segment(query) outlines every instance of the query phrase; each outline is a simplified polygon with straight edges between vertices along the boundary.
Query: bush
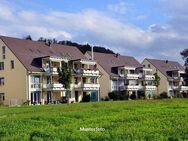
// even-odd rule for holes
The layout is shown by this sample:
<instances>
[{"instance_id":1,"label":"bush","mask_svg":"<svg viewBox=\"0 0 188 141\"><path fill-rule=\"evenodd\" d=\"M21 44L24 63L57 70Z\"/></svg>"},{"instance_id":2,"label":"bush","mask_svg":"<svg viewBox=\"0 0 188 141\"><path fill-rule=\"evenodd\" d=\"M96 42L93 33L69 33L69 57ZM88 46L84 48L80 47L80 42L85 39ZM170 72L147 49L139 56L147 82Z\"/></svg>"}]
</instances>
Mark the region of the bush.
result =
<instances>
[{"instance_id":1,"label":"bush","mask_svg":"<svg viewBox=\"0 0 188 141\"><path fill-rule=\"evenodd\" d=\"M134 100L135 98L136 100L136 93L135 95L134 93L130 95L130 99Z\"/></svg>"},{"instance_id":2,"label":"bush","mask_svg":"<svg viewBox=\"0 0 188 141\"><path fill-rule=\"evenodd\" d=\"M114 92L110 92L108 95L110 99L117 100L127 100L129 96L128 95L127 91L112 91Z\"/></svg>"},{"instance_id":3,"label":"bush","mask_svg":"<svg viewBox=\"0 0 188 141\"><path fill-rule=\"evenodd\" d=\"M104 101L109 101L111 99L107 96L105 96Z\"/></svg>"},{"instance_id":4,"label":"bush","mask_svg":"<svg viewBox=\"0 0 188 141\"><path fill-rule=\"evenodd\" d=\"M182 92L184 93L181 93L183 97L184 98L188 98L188 93Z\"/></svg>"},{"instance_id":5,"label":"bush","mask_svg":"<svg viewBox=\"0 0 188 141\"><path fill-rule=\"evenodd\" d=\"M108 95L110 99L117 100L119 99L119 95L120 95L118 91L112 91L114 92L110 92Z\"/></svg>"},{"instance_id":6,"label":"bush","mask_svg":"<svg viewBox=\"0 0 188 141\"><path fill-rule=\"evenodd\" d=\"M120 94L120 100L128 100L129 96L127 91L121 91Z\"/></svg>"},{"instance_id":7,"label":"bush","mask_svg":"<svg viewBox=\"0 0 188 141\"><path fill-rule=\"evenodd\" d=\"M90 95L88 94L84 96L83 95L82 101L85 102L90 102Z\"/></svg>"},{"instance_id":8,"label":"bush","mask_svg":"<svg viewBox=\"0 0 188 141\"><path fill-rule=\"evenodd\" d=\"M168 92L163 92L161 93L159 98L161 99L165 98L169 98L168 94L166 93Z\"/></svg>"}]
</instances>

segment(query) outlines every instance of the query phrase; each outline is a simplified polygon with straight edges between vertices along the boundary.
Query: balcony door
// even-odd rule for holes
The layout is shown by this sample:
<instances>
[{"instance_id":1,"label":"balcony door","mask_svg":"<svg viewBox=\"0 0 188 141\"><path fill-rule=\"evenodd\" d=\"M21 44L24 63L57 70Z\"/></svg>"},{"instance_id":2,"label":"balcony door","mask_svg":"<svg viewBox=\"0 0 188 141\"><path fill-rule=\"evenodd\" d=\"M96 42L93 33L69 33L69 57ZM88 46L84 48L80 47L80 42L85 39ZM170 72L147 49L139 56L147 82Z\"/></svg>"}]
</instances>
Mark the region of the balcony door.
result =
<instances>
[{"instance_id":1,"label":"balcony door","mask_svg":"<svg viewBox=\"0 0 188 141\"><path fill-rule=\"evenodd\" d=\"M94 102L98 101L98 92L96 91L92 91L91 94L91 101Z\"/></svg>"},{"instance_id":2,"label":"balcony door","mask_svg":"<svg viewBox=\"0 0 188 141\"><path fill-rule=\"evenodd\" d=\"M75 101L78 102L79 102L78 99L79 96L78 91L75 91Z\"/></svg>"},{"instance_id":3,"label":"balcony door","mask_svg":"<svg viewBox=\"0 0 188 141\"><path fill-rule=\"evenodd\" d=\"M51 91L47 91L47 103L52 103L52 92Z\"/></svg>"},{"instance_id":4,"label":"balcony door","mask_svg":"<svg viewBox=\"0 0 188 141\"><path fill-rule=\"evenodd\" d=\"M41 104L41 92L37 91L38 92L31 92L31 104Z\"/></svg>"}]
</instances>

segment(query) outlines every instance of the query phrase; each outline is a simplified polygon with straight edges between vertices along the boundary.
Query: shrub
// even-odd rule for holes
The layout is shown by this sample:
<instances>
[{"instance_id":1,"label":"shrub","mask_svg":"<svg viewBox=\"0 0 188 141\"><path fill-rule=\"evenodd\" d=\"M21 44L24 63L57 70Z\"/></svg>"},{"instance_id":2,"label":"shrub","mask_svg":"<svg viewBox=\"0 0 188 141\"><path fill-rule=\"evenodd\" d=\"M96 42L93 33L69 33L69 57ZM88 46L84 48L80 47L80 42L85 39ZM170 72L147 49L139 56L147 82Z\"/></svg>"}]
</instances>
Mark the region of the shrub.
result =
<instances>
[{"instance_id":1,"label":"shrub","mask_svg":"<svg viewBox=\"0 0 188 141\"><path fill-rule=\"evenodd\" d=\"M188 98L188 93L182 92L184 93L181 93L183 97L184 98Z\"/></svg>"},{"instance_id":2,"label":"shrub","mask_svg":"<svg viewBox=\"0 0 188 141\"><path fill-rule=\"evenodd\" d=\"M31 100L28 100L26 101L21 105L29 105L30 101Z\"/></svg>"},{"instance_id":3,"label":"shrub","mask_svg":"<svg viewBox=\"0 0 188 141\"><path fill-rule=\"evenodd\" d=\"M120 100L127 100L129 97L128 92L126 91L121 91L120 94Z\"/></svg>"},{"instance_id":4,"label":"shrub","mask_svg":"<svg viewBox=\"0 0 188 141\"><path fill-rule=\"evenodd\" d=\"M111 99L107 96L105 96L104 101L109 101Z\"/></svg>"},{"instance_id":5,"label":"shrub","mask_svg":"<svg viewBox=\"0 0 188 141\"><path fill-rule=\"evenodd\" d=\"M163 92L161 93L159 98L163 99L164 98L169 98L168 94L166 93L168 92Z\"/></svg>"},{"instance_id":6,"label":"shrub","mask_svg":"<svg viewBox=\"0 0 188 141\"><path fill-rule=\"evenodd\" d=\"M134 93L130 95L130 99L136 99L136 93L135 95Z\"/></svg>"},{"instance_id":7,"label":"shrub","mask_svg":"<svg viewBox=\"0 0 188 141\"><path fill-rule=\"evenodd\" d=\"M89 102L90 100L90 95L88 94L84 96L83 95L82 101L85 102Z\"/></svg>"},{"instance_id":8,"label":"shrub","mask_svg":"<svg viewBox=\"0 0 188 141\"><path fill-rule=\"evenodd\" d=\"M128 99L129 96L128 95L127 91L112 91L114 92L110 92L108 95L110 99L117 100L124 100Z\"/></svg>"},{"instance_id":9,"label":"shrub","mask_svg":"<svg viewBox=\"0 0 188 141\"><path fill-rule=\"evenodd\" d=\"M114 92L110 92L108 95L110 99L117 100L119 99L119 95L120 95L118 91L112 91Z\"/></svg>"},{"instance_id":10,"label":"shrub","mask_svg":"<svg viewBox=\"0 0 188 141\"><path fill-rule=\"evenodd\" d=\"M145 99L146 97L145 92L138 92L138 99ZM148 96L149 100L151 97L150 93Z\"/></svg>"}]
</instances>

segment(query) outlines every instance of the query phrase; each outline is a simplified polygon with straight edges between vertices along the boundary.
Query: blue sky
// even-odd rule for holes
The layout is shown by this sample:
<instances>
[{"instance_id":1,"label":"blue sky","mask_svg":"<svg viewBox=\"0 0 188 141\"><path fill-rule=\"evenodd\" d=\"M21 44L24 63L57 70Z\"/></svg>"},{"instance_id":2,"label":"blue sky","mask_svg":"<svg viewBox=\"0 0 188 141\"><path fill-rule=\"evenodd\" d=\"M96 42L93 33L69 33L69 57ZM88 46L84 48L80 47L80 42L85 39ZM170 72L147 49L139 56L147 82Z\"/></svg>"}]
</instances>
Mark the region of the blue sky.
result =
<instances>
[{"instance_id":1,"label":"blue sky","mask_svg":"<svg viewBox=\"0 0 188 141\"><path fill-rule=\"evenodd\" d=\"M1 0L0 7L0 34L2 35L22 38L29 34L35 39L37 39L42 36L48 38L55 38L59 40L70 40L82 43L89 43L93 45L97 45L104 46L124 55L135 56L140 61L145 58L155 58L176 60L183 64L183 61L179 54L183 49L187 48L188 42L188 26L187 28L188 20L188 1L186 0L106 0L97 0L93 1L87 0L34 0L30 1L22 0Z\"/></svg>"}]
</instances>

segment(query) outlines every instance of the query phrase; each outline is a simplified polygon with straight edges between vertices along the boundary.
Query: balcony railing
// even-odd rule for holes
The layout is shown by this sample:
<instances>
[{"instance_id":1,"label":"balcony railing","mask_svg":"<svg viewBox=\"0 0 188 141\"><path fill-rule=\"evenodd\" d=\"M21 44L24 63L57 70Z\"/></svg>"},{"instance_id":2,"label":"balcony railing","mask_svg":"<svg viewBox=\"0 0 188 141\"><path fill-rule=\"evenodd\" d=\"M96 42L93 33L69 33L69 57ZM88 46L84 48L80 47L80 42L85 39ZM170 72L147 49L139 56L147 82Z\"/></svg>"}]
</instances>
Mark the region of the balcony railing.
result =
<instances>
[{"instance_id":1,"label":"balcony railing","mask_svg":"<svg viewBox=\"0 0 188 141\"><path fill-rule=\"evenodd\" d=\"M83 84L82 86L83 90L99 90L100 86L99 84Z\"/></svg>"},{"instance_id":2,"label":"balcony railing","mask_svg":"<svg viewBox=\"0 0 188 141\"><path fill-rule=\"evenodd\" d=\"M80 81L79 83L75 84L74 83L74 88L77 89L81 89L82 87L82 85Z\"/></svg>"},{"instance_id":3,"label":"balcony railing","mask_svg":"<svg viewBox=\"0 0 188 141\"><path fill-rule=\"evenodd\" d=\"M128 90L133 90L137 91L138 90L143 89L143 86L137 85L129 85L125 86L125 89Z\"/></svg>"},{"instance_id":4,"label":"balcony railing","mask_svg":"<svg viewBox=\"0 0 188 141\"><path fill-rule=\"evenodd\" d=\"M98 76L99 75L99 71L97 70L82 70L81 73L85 76Z\"/></svg>"},{"instance_id":5,"label":"balcony railing","mask_svg":"<svg viewBox=\"0 0 188 141\"><path fill-rule=\"evenodd\" d=\"M180 86L171 86L170 85L171 89L176 90L178 90Z\"/></svg>"},{"instance_id":6,"label":"balcony railing","mask_svg":"<svg viewBox=\"0 0 188 141\"><path fill-rule=\"evenodd\" d=\"M174 79L172 80L179 81L183 81L183 78L181 77L175 76L171 77Z\"/></svg>"},{"instance_id":7,"label":"balcony railing","mask_svg":"<svg viewBox=\"0 0 188 141\"><path fill-rule=\"evenodd\" d=\"M180 91L188 91L188 86L180 86L179 89L180 87Z\"/></svg>"},{"instance_id":8,"label":"balcony railing","mask_svg":"<svg viewBox=\"0 0 188 141\"><path fill-rule=\"evenodd\" d=\"M58 69L54 67L50 69L50 72L53 74L58 74Z\"/></svg>"},{"instance_id":9,"label":"balcony railing","mask_svg":"<svg viewBox=\"0 0 188 141\"><path fill-rule=\"evenodd\" d=\"M53 90L65 90L64 86L62 85L64 84L58 83L55 83L51 84L44 84L43 87L44 89Z\"/></svg>"},{"instance_id":10,"label":"balcony railing","mask_svg":"<svg viewBox=\"0 0 188 141\"><path fill-rule=\"evenodd\" d=\"M156 86L151 86L147 85L146 87L145 85L145 90L151 91L155 91L156 90Z\"/></svg>"},{"instance_id":11,"label":"balcony railing","mask_svg":"<svg viewBox=\"0 0 188 141\"><path fill-rule=\"evenodd\" d=\"M46 68L44 69L46 74L48 75L52 74L53 75L57 75L58 73L58 69L56 67L52 67L50 68Z\"/></svg>"},{"instance_id":12,"label":"balcony railing","mask_svg":"<svg viewBox=\"0 0 188 141\"><path fill-rule=\"evenodd\" d=\"M125 77L127 79L138 79L139 78L139 74L120 74L120 77Z\"/></svg>"},{"instance_id":13,"label":"balcony railing","mask_svg":"<svg viewBox=\"0 0 188 141\"><path fill-rule=\"evenodd\" d=\"M141 77L145 80L155 80L155 76L153 75L144 75Z\"/></svg>"},{"instance_id":14,"label":"balcony railing","mask_svg":"<svg viewBox=\"0 0 188 141\"><path fill-rule=\"evenodd\" d=\"M74 74L76 74L80 75L80 74L84 76L98 76L99 75L99 71L98 70L94 70L86 69L88 70L84 69L72 69L74 70Z\"/></svg>"},{"instance_id":15,"label":"balcony railing","mask_svg":"<svg viewBox=\"0 0 188 141\"><path fill-rule=\"evenodd\" d=\"M31 91L41 91L41 83L32 83L30 86Z\"/></svg>"}]
</instances>

